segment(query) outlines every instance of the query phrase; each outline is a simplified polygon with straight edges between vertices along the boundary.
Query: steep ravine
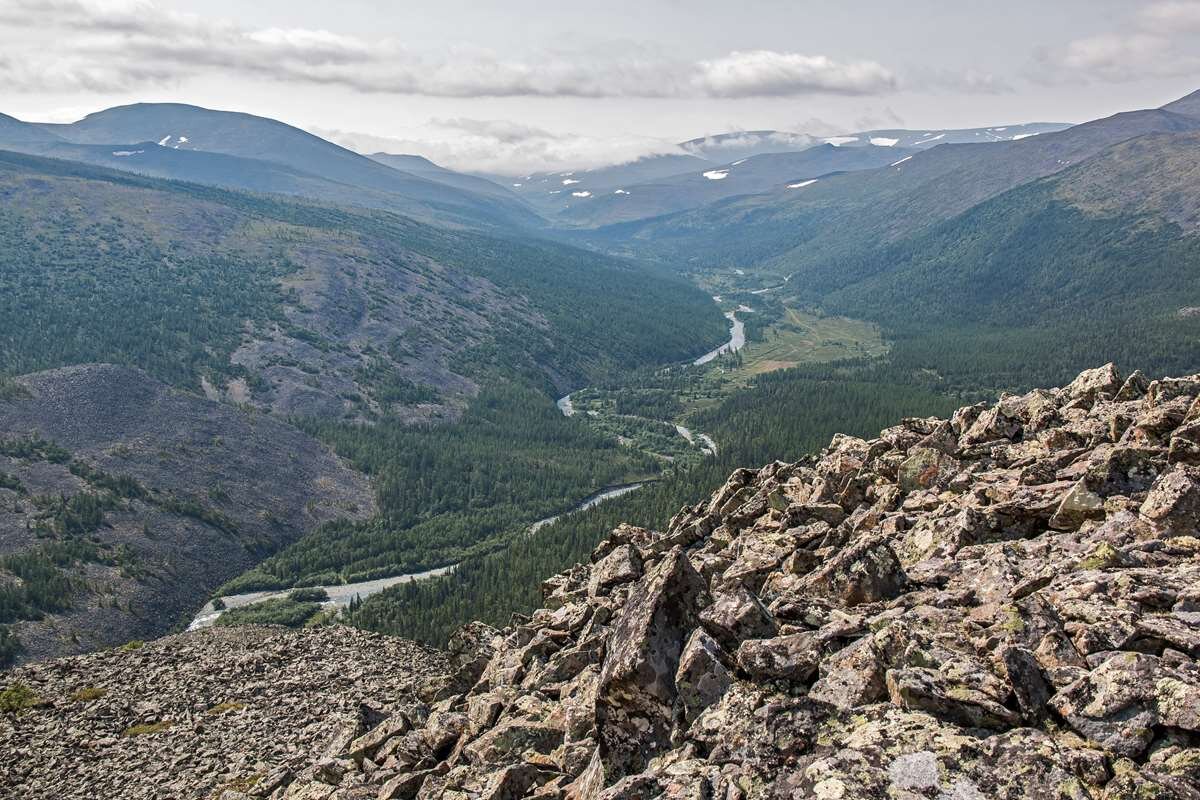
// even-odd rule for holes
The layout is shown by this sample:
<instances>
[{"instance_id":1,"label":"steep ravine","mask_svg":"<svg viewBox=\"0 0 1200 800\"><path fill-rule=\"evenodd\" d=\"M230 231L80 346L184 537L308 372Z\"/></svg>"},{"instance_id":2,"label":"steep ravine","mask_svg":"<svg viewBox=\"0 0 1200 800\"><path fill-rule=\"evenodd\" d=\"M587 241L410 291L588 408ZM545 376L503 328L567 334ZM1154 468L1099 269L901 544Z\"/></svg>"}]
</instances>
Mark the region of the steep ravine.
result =
<instances>
[{"instance_id":1,"label":"steep ravine","mask_svg":"<svg viewBox=\"0 0 1200 800\"><path fill-rule=\"evenodd\" d=\"M364 717L352 732L328 727L323 749L310 742L290 755L251 763L230 719L180 717L169 682L156 706L135 705L142 724L172 723L148 737L138 763L105 756L132 712L83 713L64 694L80 683L97 682L118 694L156 661L125 668L119 655L102 654L30 666L5 676L46 701L4 718L0 749L18 756L5 762L1 788L33 797L88 797L89 780L125 776L123 797L487 800L528 797L585 800L816 798L820 800L1200 799L1200 376L1152 381L1106 367L1084 373L1069 386L960 409L949 419L906 419L870 441L839 435L817 459L736 471L712 498L682 509L661 532L621 526L581 565L543 584L544 607L500 632L478 624L465 627L449 644L453 674L375 720ZM149 780L160 764L192 763L196 737L227 724L225 790ZM252 688L234 683L230 696L256 714L265 699ZM381 687L365 701L377 709L394 697ZM270 660L263 662L263 686L272 685Z\"/></svg>"}]
</instances>

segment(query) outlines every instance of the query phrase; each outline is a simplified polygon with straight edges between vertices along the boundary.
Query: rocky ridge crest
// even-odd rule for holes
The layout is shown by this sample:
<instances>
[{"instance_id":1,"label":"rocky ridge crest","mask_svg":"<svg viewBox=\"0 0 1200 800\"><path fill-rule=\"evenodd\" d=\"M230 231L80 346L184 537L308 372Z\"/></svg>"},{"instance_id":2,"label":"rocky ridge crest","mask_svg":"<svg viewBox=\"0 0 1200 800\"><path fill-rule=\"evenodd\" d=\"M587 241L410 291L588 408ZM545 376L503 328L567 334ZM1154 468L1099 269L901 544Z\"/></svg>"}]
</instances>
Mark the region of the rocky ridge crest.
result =
<instances>
[{"instance_id":1,"label":"rocky ridge crest","mask_svg":"<svg viewBox=\"0 0 1200 800\"><path fill-rule=\"evenodd\" d=\"M907 419L870 441L838 435L818 459L737 471L709 501L682 510L663 533L621 526L582 565L545 582L545 607L501 632L472 625L454 642L462 681L429 707L405 709L273 794L295 800L569 798L573 800L649 798L937 798L945 800L988 798L1200 798L1200 376L1150 381L1136 373L1123 380L1111 365L1084 373L1065 389L1041 390L961 409L949 419Z\"/></svg>"}]
</instances>

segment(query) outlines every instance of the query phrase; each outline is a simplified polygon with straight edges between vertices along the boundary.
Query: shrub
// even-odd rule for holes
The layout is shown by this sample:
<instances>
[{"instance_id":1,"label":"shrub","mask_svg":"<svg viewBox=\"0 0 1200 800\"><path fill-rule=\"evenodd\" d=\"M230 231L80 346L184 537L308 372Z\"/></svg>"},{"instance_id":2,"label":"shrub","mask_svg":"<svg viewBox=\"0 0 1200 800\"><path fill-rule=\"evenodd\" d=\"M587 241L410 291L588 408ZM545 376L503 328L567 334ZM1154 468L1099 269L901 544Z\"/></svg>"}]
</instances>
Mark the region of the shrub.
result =
<instances>
[{"instance_id":1,"label":"shrub","mask_svg":"<svg viewBox=\"0 0 1200 800\"><path fill-rule=\"evenodd\" d=\"M40 704L40 699L30 687L20 682L13 682L0 695L0 713L13 713Z\"/></svg>"},{"instance_id":2,"label":"shrub","mask_svg":"<svg viewBox=\"0 0 1200 800\"><path fill-rule=\"evenodd\" d=\"M169 720L164 720L154 723L140 724L129 727L122 732L122 736L127 737L132 737L153 734L165 731L171 727L173 723Z\"/></svg>"},{"instance_id":3,"label":"shrub","mask_svg":"<svg viewBox=\"0 0 1200 800\"><path fill-rule=\"evenodd\" d=\"M329 600L329 595L325 589L317 587L311 588L300 588L292 590L288 595L288 599L297 602L323 602Z\"/></svg>"},{"instance_id":4,"label":"shrub","mask_svg":"<svg viewBox=\"0 0 1200 800\"><path fill-rule=\"evenodd\" d=\"M311 602L297 602L289 598L276 598L228 610L217 619L215 625L229 627L244 625L280 625L288 627L300 627L321 610L321 605Z\"/></svg>"}]
</instances>

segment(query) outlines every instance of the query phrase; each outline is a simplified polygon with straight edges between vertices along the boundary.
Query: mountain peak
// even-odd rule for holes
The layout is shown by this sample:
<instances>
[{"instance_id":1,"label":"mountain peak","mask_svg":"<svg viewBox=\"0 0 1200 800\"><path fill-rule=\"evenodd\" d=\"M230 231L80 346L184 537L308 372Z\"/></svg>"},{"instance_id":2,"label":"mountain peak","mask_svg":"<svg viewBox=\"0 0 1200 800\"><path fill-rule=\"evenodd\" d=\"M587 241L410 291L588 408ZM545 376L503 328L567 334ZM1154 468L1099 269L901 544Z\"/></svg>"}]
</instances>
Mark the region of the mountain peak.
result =
<instances>
[{"instance_id":1,"label":"mountain peak","mask_svg":"<svg viewBox=\"0 0 1200 800\"><path fill-rule=\"evenodd\" d=\"M1166 105L1162 106L1162 110L1186 116L1195 117L1200 118L1200 89Z\"/></svg>"}]
</instances>

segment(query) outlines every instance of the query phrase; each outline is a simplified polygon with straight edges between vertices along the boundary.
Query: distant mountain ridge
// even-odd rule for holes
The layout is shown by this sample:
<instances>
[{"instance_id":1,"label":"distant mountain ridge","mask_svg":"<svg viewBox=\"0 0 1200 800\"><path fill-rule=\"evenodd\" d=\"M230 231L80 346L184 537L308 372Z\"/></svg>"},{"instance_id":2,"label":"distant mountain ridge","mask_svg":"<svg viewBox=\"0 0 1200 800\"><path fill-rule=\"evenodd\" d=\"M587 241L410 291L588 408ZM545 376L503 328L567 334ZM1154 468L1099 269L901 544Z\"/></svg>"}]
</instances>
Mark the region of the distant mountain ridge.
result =
<instances>
[{"instance_id":1,"label":"distant mountain ridge","mask_svg":"<svg viewBox=\"0 0 1200 800\"><path fill-rule=\"evenodd\" d=\"M398 211L425 219L484 227L539 227L538 216L520 199L469 180L435 180L385 165L279 121L238 112L217 111L183 104L144 103L117 107L94 113L74 123L0 125L0 147L97 164L126 171L241 189L298 195L336 203L354 202L353 196L362 193L356 204ZM30 129L40 130L41 137L29 138Z\"/></svg>"},{"instance_id":2,"label":"distant mountain ridge","mask_svg":"<svg viewBox=\"0 0 1200 800\"><path fill-rule=\"evenodd\" d=\"M635 241L640 251L693 255L702 263L767 264L782 271L811 270L820 288L827 273L834 286L840 279L830 265L834 256L907 237L1024 183L1054 174L1113 145L1144 134L1186 132L1200 129L1200 118L1158 109L1127 112L1021 140L975 144L949 144L932 147L899 164L830 177L800 192L783 190L754 196L733 198L664 218L638 221L598 231L596 238L620 249Z\"/></svg>"},{"instance_id":3,"label":"distant mountain ridge","mask_svg":"<svg viewBox=\"0 0 1200 800\"><path fill-rule=\"evenodd\" d=\"M1030 123L982 128L934 130L877 130L824 137L770 130L723 133L682 142L675 146L684 153L648 156L627 164L583 170L539 173L507 180L514 191L549 217L571 226L591 227L650 218L694 208L732 196L767 192L790 183L833 172L877 168L938 145L1020 140L1065 129L1065 123ZM829 155L830 147L851 151L896 148L895 158L854 155ZM719 189L715 182L746 161L753 165L739 174L756 173L753 180L723 182ZM809 151L822 151L830 166L818 171L794 164L816 156ZM697 176L715 175L702 182ZM492 176L498 183L506 180L500 176Z\"/></svg>"},{"instance_id":4,"label":"distant mountain ridge","mask_svg":"<svg viewBox=\"0 0 1200 800\"><path fill-rule=\"evenodd\" d=\"M815 179L835 173L877 168L906 160L919 151L890 146L841 147L830 144L820 144L800 151L758 154L731 162L617 190L591 193L583 197L573 197L559 215L563 221L588 227L594 227L661 216L698 207L730 197L806 188Z\"/></svg>"}]
</instances>

